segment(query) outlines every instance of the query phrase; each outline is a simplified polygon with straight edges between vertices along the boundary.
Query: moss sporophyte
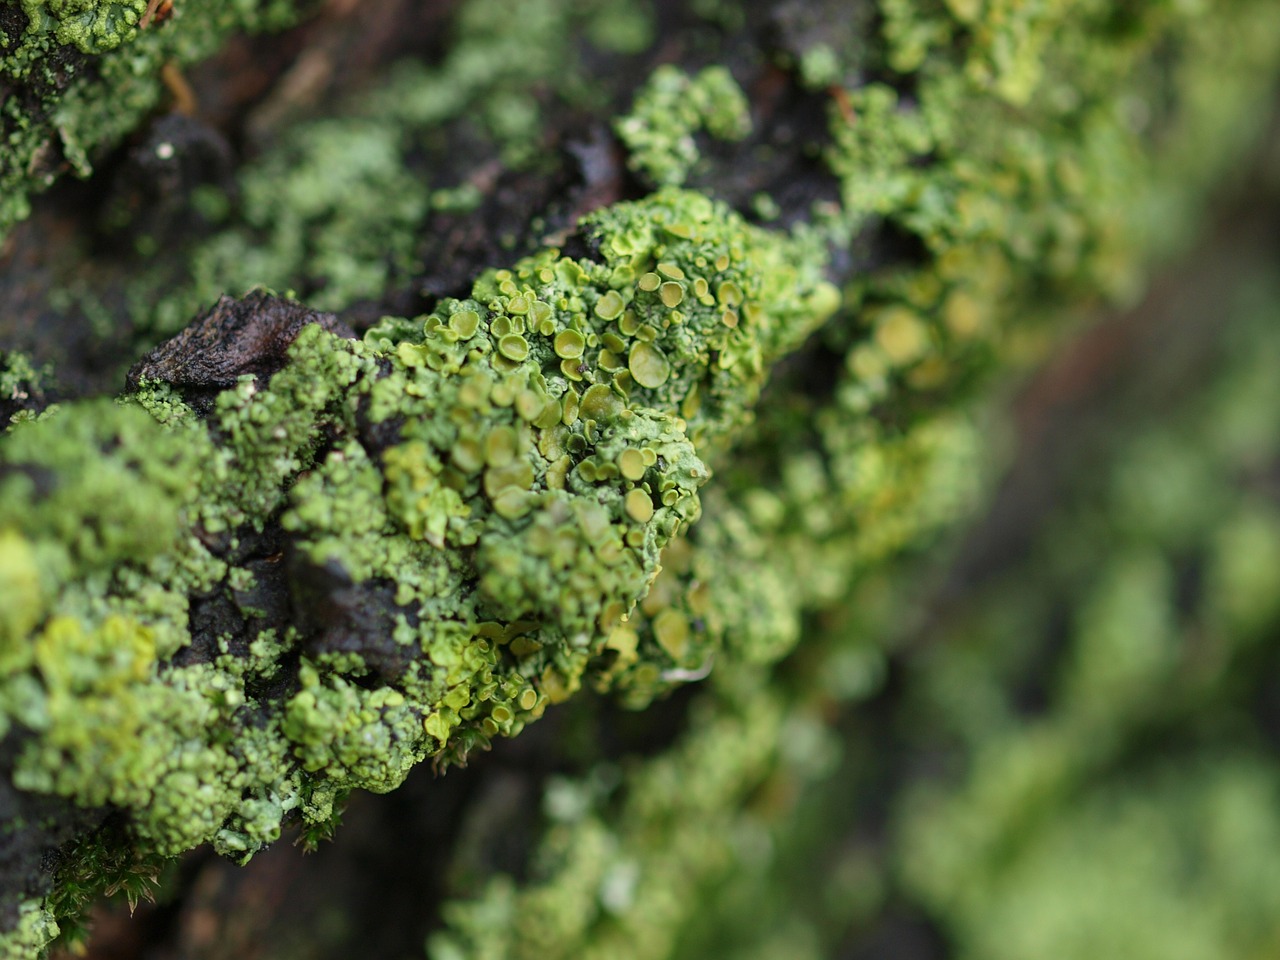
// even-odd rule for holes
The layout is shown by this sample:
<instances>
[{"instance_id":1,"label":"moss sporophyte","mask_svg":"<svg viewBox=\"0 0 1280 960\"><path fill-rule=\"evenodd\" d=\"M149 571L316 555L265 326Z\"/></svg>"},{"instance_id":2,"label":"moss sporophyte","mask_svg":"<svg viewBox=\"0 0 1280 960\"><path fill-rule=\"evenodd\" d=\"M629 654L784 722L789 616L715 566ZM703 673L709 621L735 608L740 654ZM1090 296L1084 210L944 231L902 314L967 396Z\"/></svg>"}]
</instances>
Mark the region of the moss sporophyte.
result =
<instances>
[{"instance_id":1,"label":"moss sporophyte","mask_svg":"<svg viewBox=\"0 0 1280 960\"><path fill-rule=\"evenodd\" d=\"M457 762L493 737L512 734L616 660L628 618L659 572L662 550L698 519L707 457L745 424L769 367L830 315L839 302L811 242L754 228L704 195L670 190L602 211L584 222L601 259L573 259L552 248L478 279L468 300L446 300L425 318L384 320L358 341L316 324L302 326L282 357L211 392L219 374L177 372L172 383L139 375L136 392L119 402L68 403L53 416L13 427L0 460L0 525L5 561L0 567L0 723L22 734L13 782L25 791L67 798L82 808L125 810L138 848L165 857L204 842L241 859L277 837L286 815L323 825L350 789L391 790L426 756ZM680 653L680 628L662 621L660 657ZM683 292L679 300L640 281L657 269ZM258 296L258 309L292 316L278 301ZM213 313L193 329L197 338L213 328ZM729 308L741 310L742 323L724 323Z\"/></svg>"}]
</instances>

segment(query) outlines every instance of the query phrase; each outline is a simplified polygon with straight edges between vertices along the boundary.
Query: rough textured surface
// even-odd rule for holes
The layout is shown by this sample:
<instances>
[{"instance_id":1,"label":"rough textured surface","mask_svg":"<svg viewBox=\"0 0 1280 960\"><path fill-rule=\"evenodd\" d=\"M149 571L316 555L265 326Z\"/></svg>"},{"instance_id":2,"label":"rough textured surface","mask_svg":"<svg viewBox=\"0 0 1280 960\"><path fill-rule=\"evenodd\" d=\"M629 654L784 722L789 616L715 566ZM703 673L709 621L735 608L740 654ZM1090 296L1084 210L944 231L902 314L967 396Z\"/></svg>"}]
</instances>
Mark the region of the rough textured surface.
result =
<instances>
[{"instance_id":1,"label":"rough textured surface","mask_svg":"<svg viewBox=\"0 0 1280 960\"><path fill-rule=\"evenodd\" d=\"M248 376L265 382L287 363L287 350L305 326L314 324L337 336L355 339L355 333L330 314L319 313L292 302L258 292L238 301L224 295L210 311L138 361L129 371L126 382L129 390L136 391L144 380L160 380L179 388L186 394L202 388L214 393L234 385L241 376Z\"/></svg>"},{"instance_id":2,"label":"rough textured surface","mask_svg":"<svg viewBox=\"0 0 1280 960\"><path fill-rule=\"evenodd\" d=\"M775 667L814 623L840 622L849 586L957 516L973 498L982 431L963 402L996 371L1042 352L1059 303L1132 295L1143 257L1186 231L1200 190L1250 138L1277 59L1275 13L1267 3L1224 3L1209 11L1160 5L1119 14L1100 2L1000 5L984 20L970 6L890 2L819 43L794 3L748 15L731 4L618 20L616 5L528 2L506 18L482 1L463 7L455 46L438 67L408 62L338 115L285 130L229 187L215 165L191 201L209 228L189 241L190 275L137 270L120 299L75 296L152 344L221 293L259 284L303 293L309 306L267 296L228 301L135 367L128 399L27 406L0 446L0 676L10 805L39 824L14 823L4 839L6 946L31 952L106 886L138 897L164 859L203 842L243 861L297 820L311 843L328 832L351 789L391 790L423 759L457 763L591 684L637 707L711 670L716 693L690 712L678 745L634 770L548 786L549 838L530 889L499 879L474 885L432 948L440 955L667 955L706 884L756 842L740 810L767 799L779 763L803 781L826 769L821 704L797 703ZM303 322L315 310L398 296L417 316L362 316L360 341ZM405 170L441 144L469 160L471 145L492 163L427 186ZM415 258L442 246L508 265L462 277ZM876 655L859 651L831 676L849 697L875 686ZM682 75L625 60L657 34L676 38ZM632 65L561 112L548 105L617 57ZM144 256L180 217L140 218L131 236ZM615 97L638 91L614 144L607 137ZM626 170L697 187L650 194ZM10 360L11 395L31 394L32 371ZM190 136L192 157L218 155L208 137ZM416 271L416 291L387 292Z\"/></svg>"},{"instance_id":3,"label":"rough textured surface","mask_svg":"<svg viewBox=\"0 0 1280 960\"><path fill-rule=\"evenodd\" d=\"M672 192L607 211L585 225L600 261L545 254L480 279L470 300L448 301L417 323L390 319L357 343L310 323L279 353L311 313L263 294L238 304L229 300L139 364L137 399L122 407L86 404L15 430L5 445L4 498L9 554L28 558L34 576L7 579L6 723L24 731L13 782L25 791L71 797L81 808L129 810L140 848L164 856L210 840L225 854L245 857L277 836L286 812L322 829L350 789L390 790L427 754L459 760L497 734L511 734L576 689L658 571L660 550L698 515L697 489L710 475L698 455L740 430L769 365L835 309L836 297L810 244L751 228L702 196ZM37 893L48 877L42 870L10 876L9 896ZM652 267L691 299L686 305L645 287ZM207 427L183 397L199 399Z\"/></svg>"},{"instance_id":4,"label":"rough textured surface","mask_svg":"<svg viewBox=\"0 0 1280 960\"><path fill-rule=\"evenodd\" d=\"M210 54L234 31L279 29L295 20L302 5L288 0L243 0L215 5L174 3L167 18L147 17L148 2L137 0L6 0L0 11L0 131L6 146L0 159L0 238L29 212L29 194L46 188L66 171L88 178L97 158L131 130L160 101L163 89L160 75L163 64L185 63Z\"/></svg>"}]
</instances>

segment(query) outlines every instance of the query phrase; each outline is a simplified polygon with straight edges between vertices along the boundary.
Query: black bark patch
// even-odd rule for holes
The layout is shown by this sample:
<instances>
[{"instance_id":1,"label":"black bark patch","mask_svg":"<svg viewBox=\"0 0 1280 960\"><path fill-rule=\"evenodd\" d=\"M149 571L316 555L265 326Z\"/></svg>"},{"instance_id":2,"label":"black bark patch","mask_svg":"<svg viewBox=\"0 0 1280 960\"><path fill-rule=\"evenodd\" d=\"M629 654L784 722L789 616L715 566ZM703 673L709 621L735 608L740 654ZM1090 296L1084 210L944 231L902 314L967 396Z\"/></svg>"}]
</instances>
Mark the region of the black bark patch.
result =
<instances>
[{"instance_id":1,"label":"black bark patch","mask_svg":"<svg viewBox=\"0 0 1280 960\"><path fill-rule=\"evenodd\" d=\"M396 585L385 579L356 582L336 559L319 565L295 550L288 559L288 568L293 604L293 621L302 633L304 651L313 655L328 653L354 653L359 655L375 679L385 684L395 684L415 660L416 647L396 642L394 631L401 617L413 627L419 622L417 610L395 603Z\"/></svg>"},{"instance_id":2,"label":"black bark patch","mask_svg":"<svg viewBox=\"0 0 1280 960\"><path fill-rule=\"evenodd\" d=\"M235 156L229 143L216 128L195 118L173 113L156 119L143 138L121 154L110 176L110 186L99 217L99 225L112 249L130 246L127 235L150 236L155 243L167 246L179 242L184 234L205 233L209 227L191 200L197 188L212 184L232 196L235 192Z\"/></svg>"},{"instance_id":3,"label":"black bark patch","mask_svg":"<svg viewBox=\"0 0 1280 960\"><path fill-rule=\"evenodd\" d=\"M60 797L30 793L15 788L7 777L0 777L0 932L16 928L19 917L19 905L25 899L43 896L52 889L56 871L64 858L63 849L78 836L102 823L105 813L98 809L81 809ZM22 745L23 736L12 732L0 746L0 768L14 770Z\"/></svg>"}]
</instances>

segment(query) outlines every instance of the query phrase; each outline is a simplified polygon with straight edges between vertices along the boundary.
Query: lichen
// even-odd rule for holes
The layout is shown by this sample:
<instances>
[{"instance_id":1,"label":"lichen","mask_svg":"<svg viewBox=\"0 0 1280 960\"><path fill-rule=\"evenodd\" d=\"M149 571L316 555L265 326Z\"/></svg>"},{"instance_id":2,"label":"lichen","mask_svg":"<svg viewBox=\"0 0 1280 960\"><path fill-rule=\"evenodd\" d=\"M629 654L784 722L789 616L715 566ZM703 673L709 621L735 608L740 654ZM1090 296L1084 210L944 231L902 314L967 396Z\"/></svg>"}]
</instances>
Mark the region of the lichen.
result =
<instances>
[{"instance_id":1,"label":"lichen","mask_svg":"<svg viewBox=\"0 0 1280 960\"><path fill-rule=\"evenodd\" d=\"M1270 249L1263 248L1244 294L1227 296L1194 389L1170 398L1159 390L1074 439L1089 452L1061 476L1066 489L1021 552L976 575L921 639L919 614L939 567L877 562L815 617L785 665L722 654L680 737L657 756L610 756L571 779L552 779L544 789L538 843L525 876L489 875L481 887L457 885L441 931L427 945L432 960L466 957L819 958L897 938L950 943L957 957L1088 956L1118 948L1143 958L1264 954L1275 941L1278 771L1260 698L1270 696L1280 602L1271 586L1280 575L1280 519L1275 492L1252 479L1280 456L1279 330L1273 321L1280 290ZM751 521L760 552L723 551L718 576L737 567L758 576L788 560L788 528L774 524L792 495L754 485ZM795 535L811 551L849 535L828 519ZM693 540L729 520L710 496ZM742 602L766 588L756 578L716 585ZM795 593L805 577L781 580ZM803 576L820 576L823 556Z\"/></svg>"},{"instance_id":2,"label":"lichen","mask_svg":"<svg viewBox=\"0 0 1280 960\"><path fill-rule=\"evenodd\" d=\"M572 693L658 573L663 549L698 518L698 490L710 476L702 458L742 430L771 365L825 319L837 304L811 240L749 227L727 209L697 194L670 191L596 214L583 225L603 253L599 261L563 257L554 248L478 279L469 300L446 300L424 318L384 321L358 342L307 326L289 349L289 361L266 382L247 375L217 396L205 427L170 384L149 380L125 403L70 403L54 417L15 428L4 447L4 536L13 556L3 585L16 599L5 622L5 723L25 741L13 782L22 789L129 812L131 844L161 858L205 841L240 859L276 837L287 812L321 825L350 789L390 790L427 755L459 760L494 736L510 735ZM286 576L295 606L318 577L359 593L389 583L385 651L342 647L271 620L257 599L276 556L236 563L236 544L267 531L278 520L295 557ZM240 613L211 635L194 610L210 596L228 598ZM280 667L269 650L302 650L296 680L256 694ZM676 305L638 282L653 269L687 292ZM38 582L25 575L19 560L37 557Z\"/></svg>"},{"instance_id":3,"label":"lichen","mask_svg":"<svg viewBox=\"0 0 1280 960\"><path fill-rule=\"evenodd\" d=\"M657 68L636 96L631 112L615 120L615 130L629 151L628 166L652 185L682 185L699 159L699 151L694 137L701 129L720 141L742 140L751 130L750 110L746 98L727 67L711 65L692 77L671 64Z\"/></svg>"},{"instance_id":4,"label":"lichen","mask_svg":"<svg viewBox=\"0 0 1280 960\"><path fill-rule=\"evenodd\" d=\"M252 0L221 4L176 3L169 21L142 29L147 0L21 0L20 9L26 25L19 35L0 34L0 81L7 89L0 111L0 129L5 137L5 149L0 160L0 237L30 213L30 195L46 188L67 169L82 177L90 176L97 158L130 131L162 98L161 68L165 63L184 64L212 54L234 31L278 30L297 20L307 4L286 0Z\"/></svg>"},{"instance_id":5,"label":"lichen","mask_svg":"<svg viewBox=\"0 0 1280 960\"><path fill-rule=\"evenodd\" d=\"M204 841L242 861L276 838L288 817L323 832L351 789L392 790L417 761L458 762L592 683L637 706L714 667L719 702L698 714L678 749L640 771L619 820L585 803L581 833L560 830L544 887L523 893L498 880L478 906L454 909L459 942L496 943L513 930L544 956L590 940L658 955L751 820L734 814L784 754L818 770L824 742L813 709L781 702L768 670L796 647L806 621L838 609L852 582L959 516L973 495L982 428L961 405L990 370L1041 350L1045 292L1121 296L1132 290L1135 262L1193 205L1181 187L1215 171L1246 134L1242 119L1276 55L1266 30L1227 44L1266 5L1240 6L1232 16L1163 11L1112 44L1094 20L1002 15L974 42L965 8L884 0L882 75L831 96L828 163L839 179L841 206L825 203L788 234L760 229L712 198L671 188L591 214L576 237L592 255L571 258L554 246L477 278L466 298L441 300L425 317L384 319L358 342L309 326L271 377L244 376L200 410L181 385L150 381L121 405L78 402L12 430L0 448L1 701L8 735L22 739L23 789L71 800L88 817L110 804L126 834L69 850L49 901L21 906L20 940L72 920L112 865L137 881L157 858ZM369 103L378 122L307 125L245 183L262 217L210 241L195 261L201 293L302 274L328 305L377 292L394 264L407 260L431 190L400 169L397 129L423 130L469 106L512 163L531 163L532 97L492 98L496 77L523 82L526 55L552 72L560 45L525 42L542 18L487 24L472 4L470 30L494 42L438 74L408 65ZM635 169L678 182L698 159L684 148L695 129L732 139L746 132L741 94L721 67L691 78L660 70L619 129ZM868 243L886 223L920 248L860 273L841 291L825 280L830 244ZM1132 123L1122 105L1161 95L1184 111L1157 132ZM1037 51L1057 29L1056 54L1037 71L1000 51L1032 28ZM192 287L163 302L159 329L190 314ZM1151 184L1141 215L1126 216L1116 198L1137 183ZM1161 70L1169 38L1186 40L1189 67ZM1194 163L1179 152L1209 129L1221 138ZM871 689L873 670L852 669L851 688ZM1236 617L1266 617L1235 598Z\"/></svg>"},{"instance_id":6,"label":"lichen","mask_svg":"<svg viewBox=\"0 0 1280 960\"><path fill-rule=\"evenodd\" d=\"M50 32L57 42L64 45L73 45L83 53L98 54L111 50L137 37L139 24L146 9L146 0L44 0L22 0L22 7L35 30Z\"/></svg>"},{"instance_id":7,"label":"lichen","mask_svg":"<svg viewBox=\"0 0 1280 960\"><path fill-rule=\"evenodd\" d=\"M888 899L903 865L927 915L943 914L967 956L1050 953L1079 933L1080 956L1098 948L1092 920L1133 931L1097 869L1117 808L1105 783L1076 814L1082 771L1105 776L1125 748L1139 749L1161 704L1203 702L1180 685L1178 645L1195 647L1200 620L1191 614L1177 637L1176 592L1168 561L1117 550L1114 566L1097 567L1097 513L1067 518L1047 536L1041 558L1017 572L1060 570L1070 558L1092 583L1058 710L1064 725L1047 730L1021 719L990 664L1021 665L1028 635L1053 622L1036 587L999 583L984 608L1000 650L976 653L965 645L983 626L967 621L937 644L940 662L924 664L934 730L961 733L978 757L962 788L930 782L900 814L897 859L881 864L856 833L833 873L802 883L832 836L814 837L790 799L823 772L830 696L865 697L883 682L883 648L917 624L915 595L893 597L885 560L961 514L978 475L983 426L954 409L993 362L1015 363L1043 349L1047 318L1062 319L1051 295L1132 297L1142 260L1187 229L1184 184L1231 163L1243 119L1274 72L1276 39L1252 33L1275 14L1260 5L1139 17L1111 45L1086 14L1110 15L1086 3L1018 14L1003 8L985 24L949 4L880 3L889 66L912 77L848 90L833 100L831 165L842 177L845 223L866 230L884 218L922 243L916 260L858 278L845 295L853 309L827 326L805 372L835 366L834 383L776 382L756 423L703 496L704 519L665 552L662 572L634 615L609 640L616 657L601 679L642 706L666 678L712 677L682 738L657 759L627 758L613 797L627 798L687 761L650 808L598 798L606 764L555 791L582 793L586 812L563 824L549 809L531 877L492 876L483 889L461 888L428 952L437 960L468 956L702 956L739 941L743 957L831 956L849 943L821 938L902 904ZM1211 857L1226 890L1270 872L1263 861L1190 826L1205 809L1236 811L1265 850L1274 836L1274 776L1253 771L1250 762L1205 760L1203 778L1158 770L1120 810L1135 838L1138 822L1160 822L1167 845L1133 842L1125 889L1140 894L1156 957L1174 949L1163 936L1211 887L1177 882L1169 859ZM1229 413L1219 406L1190 437L1162 444L1129 500L1109 513L1130 523L1156 509L1170 537L1221 506L1185 462L1203 460L1214 425L1252 420L1251 441L1274 450L1273 404L1253 392ZM1206 524L1273 572L1273 509L1253 505L1240 516L1213 514ZM725 773L717 752L698 748L721 721L773 761L744 762L713 810L698 807L705 782ZM1177 101L1159 159L1142 145L1153 132L1124 113L1132 97ZM1241 664L1258 625L1275 623L1271 590L1235 609ZM1247 563L1214 546L1212 569L1237 585L1205 603L1216 612L1246 595ZM1247 953L1274 938L1270 897L1260 893L1238 914L1260 923L1235 939ZM874 738L854 737L851 763L868 767L856 788L883 791ZM1228 933L1215 912L1194 932L1207 957ZM1061 829L1035 834L1049 796L1063 815ZM831 786L826 803L851 808L847 779ZM1172 45L1186 58L1171 74L1156 68ZM1226 63L1207 53L1245 30ZM1059 857L1070 866L1071 894L1057 893ZM767 670L803 638L806 643L777 676ZM814 901L830 928L804 916ZM771 712L768 728L753 727L756 711ZM1053 48L1043 64L1021 59ZM790 856L792 838L810 843ZM1157 491L1180 490L1169 504ZM1250 368L1268 366L1269 349Z\"/></svg>"},{"instance_id":8,"label":"lichen","mask_svg":"<svg viewBox=\"0 0 1280 960\"><path fill-rule=\"evenodd\" d=\"M37 366L27 354L14 351L0 351L0 434L16 420L31 419L50 406L57 391L55 379L50 365Z\"/></svg>"},{"instance_id":9,"label":"lichen","mask_svg":"<svg viewBox=\"0 0 1280 960\"><path fill-rule=\"evenodd\" d=\"M145 233L126 237L142 253L161 243L185 243L180 271L139 267L122 292L130 311L115 322L130 324L143 344L151 345L181 328L194 313L223 293L245 291L259 285L292 291L318 309L339 310L380 297L413 273L432 214L466 212L479 201L484 172L475 170L472 154L491 155L508 170L539 170L547 164L539 130L552 97L584 109L603 109L602 92L587 79L586 62L616 47L615 27L644 31L649 20L641 9L617 0L566 3L561 0L472 0L458 7L445 57L437 64L408 59L389 65L379 83L341 101L330 116L304 119L274 131L259 153L240 167L234 185L210 182L198 195L212 230L209 236L158 239ZM71 277L63 297L91 316L104 310L101 286ZM451 130L468 139L468 157L462 158L446 136Z\"/></svg>"}]
</instances>

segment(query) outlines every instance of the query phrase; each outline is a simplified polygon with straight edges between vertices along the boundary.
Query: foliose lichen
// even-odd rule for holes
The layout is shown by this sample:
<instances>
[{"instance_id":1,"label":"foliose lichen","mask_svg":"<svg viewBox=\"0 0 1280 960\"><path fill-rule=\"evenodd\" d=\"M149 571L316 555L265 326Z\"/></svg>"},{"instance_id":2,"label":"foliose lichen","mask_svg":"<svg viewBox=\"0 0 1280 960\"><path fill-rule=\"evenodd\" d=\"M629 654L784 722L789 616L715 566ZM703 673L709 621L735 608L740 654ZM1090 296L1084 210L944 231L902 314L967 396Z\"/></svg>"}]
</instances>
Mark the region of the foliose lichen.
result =
<instances>
[{"instance_id":1,"label":"foliose lichen","mask_svg":"<svg viewBox=\"0 0 1280 960\"><path fill-rule=\"evenodd\" d=\"M662 572L617 646L653 670L692 677L716 657L711 686L684 738L657 760L634 759L601 795L595 770L569 786L586 797L571 823L560 822L549 789L545 834L530 878L493 877L481 890L461 889L429 951L434 958L518 956L699 957L697 934L724 910L720 934L742 925L742 956L825 956L820 928L795 917L800 905L771 906L809 867L787 861L787 841L805 828L789 797L829 769L828 697L861 697L879 688L885 640L913 622L911 606L885 583L885 559L958 513L976 476L980 425L945 410L972 389L977 372L1040 352L1054 295L1131 297L1141 260L1185 233L1191 210L1184 187L1229 163L1277 60L1275 37L1254 32L1275 13L1257 5L1226 5L1202 16L1164 7L1130 19L1109 44L1101 26L1115 11L1086 3L980 17L960 4L880 3L892 81L847 90L833 99L831 164L842 176L845 217L860 230L884 217L922 245L921 261L859 277L845 295L859 321L834 320L813 356L835 366L834 384L776 383L758 421L703 497L704 517L688 537L668 547ZM1162 563L1126 564L1112 573L1089 570L1101 593L1128 584L1082 632L1079 658L1091 664L1089 708L1110 704L1107 720L1068 719L1069 733L1030 734L1012 706L1001 714L1007 736L989 743L993 677L974 695L976 676L993 660L960 651L928 671L948 699L936 722L940 730L962 722L980 754L971 785L949 801L940 786L906 815L900 838L904 860L879 867L854 848L832 883L805 889L843 924L856 909L874 913L903 861L929 910L942 910L974 957L1007 948L990 930L1017 929L1021 952L1059 948L1025 917L1055 916L1054 931L1091 929L1053 893L1056 857L1069 854L1077 890L1102 881L1068 850L1115 810L1105 793L1042 845L1031 842L1015 867L1002 858L1042 812L1046 794L1068 809L1076 796L1061 762L1105 764L1132 741L1100 730L1149 730L1127 707L1140 686L1148 708L1171 697L1173 585ZM1210 765L1205 790L1184 790L1156 814L1149 782L1124 816L1156 815L1190 857L1203 855L1185 811L1230 804L1263 836L1274 836L1274 818L1264 814L1275 781L1230 761ZM1009 590L1030 597L1031 588L1001 586L989 609L1012 659L1033 624L1052 622L1043 606L1010 621ZM1200 892L1165 884L1168 872L1139 870L1151 916L1174 916ZM1145 475L1151 483L1116 512L1128 518L1167 481L1171 460L1201 458L1200 441L1180 440ZM759 750L751 759L702 747L722 720ZM737 776L714 811L699 808L704 783ZM1014 824L988 806L1001 791L1029 817ZM639 810L624 800L657 780L663 802ZM1164 116L1133 117L1134 99L1180 105ZM1242 624L1274 623L1274 604L1248 604ZM1214 500L1196 483L1180 503L1200 515ZM796 647L804 623L806 644L781 678L767 668ZM990 855L992 886L973 883L974 856ZM1268 571L1275 562L1262 532L1249 541ZM1057 569L1063 540L1054 536L1039 569ZM1154 123L1166 138L1158 160L1144 147ZM1183 52L1172 73L1157 67L1171 44ZM1270 508L1250 513L1256 530L1273 529ZM1269 916L1269 897L1250 898L1250 916ZM766 864L778 870L760 880L734 881ZM1253 858L1229 882L1266 869ZM731 775L715 761L721 755L742 761ZM1188 513L1172 504L1160 516L1173 523ZM1209 51L1232 36L1227 62ZM787 824L781 836L767 830L772 815ZM1004 909L1005 897L1017 898L1028 914ZM1252 393L1253 422L1268 404ZM980 926L997 913L1011 925ZM1098 531L1075 524L1077 539Z\"/></svg>"},{"instance_id":2,"label":"foliose lichen","mask_svg":"<svg viewBox=\"0 0 1280 960\"><path fill-rule=\"evenodd\" d=\"M423 758L457 761L498 735L510 735L588 682L617 689L636 706L716 665L724 703L699 716L686 754L672 753L645 805L564 841L564 893L519 894L499 880L477 917L502 916L542 949L592 936L583 917L647 915L657 945L694 901L662 887L667 876L724 862L733 817L677 833L675 846L650 842L705 795L698 817L731 808L756 790L786 736L820 742L813 715L785 724L767 669L795 647L805 618L833 609L854 578L957 515L973 489L979 429L956 405L990 368L1038 351L1045 327L1032 307L1047 291L1118 295L1131 289L1133 262L1192 207L1182 188L1222 168L1275 58L1275 33L1255 28L1267 5L1231 4L1212 14L1161 6L1114 34L1099 4L1053 5L1054 16L993 18L986 33L960 9L885 0L878 81L832 95L829 164L840 179L842 205L823 204L789 235L759 230L708 197L674 190L597 212L584 226L590 257L547 250L479 278L467 298L443 300L427 317L383 320L360 342L308 327L271 378L244 378L218 395L204 420L180 387L152 381L121 406L68 404L46 422L16 426L3 443L0 577L4 724L20 751L22 789L67 800L89 815L109 803L126 814L127 837L91 840L69 854L50 899L36 881L15 909L11 944L48 934L102 884L98 863L136 864L205 841L240 859L276 838L286 817L323 829L350 789L390 790ZM303 239L339 209L324 195L325 151L346 138L317 126L311 164L264 164L263 196L290 171L317 179L292 197L304 217L272 216L265 247L240 235L224 261L308 266L372 290L384 275L370 247L349 270L328 242ZM915 253L868 270L841 292L822 279L829 245L889 222ZM746 113L717 72L694 121L737 136ZM401 187L390 144L373 136L354 179L379 197ZM526 146L531 113L494 104L485 122ZM1034 26L1032 49L1057 50L1037 72L1001 52ZM1134 98L1178 104L1157 130L1130 115ZM435 118L450 87L434 82L405 111ZM1146 183L1141 216L1123 216L1117 196ZM681 868L644 870L645 850ZM396 222L405 231L422 208L410 204ZM1161 66L1174 39L1186 60ZM1213 150L1185 153L1211 130ZM95 757L106 776L93 776L80 757ZM796 370L779 363L805 344ZM676 148L676 180L691 161Z\"/></svg>"},{"instance_id":3,"label":"foliose lichen","mask_svg":"<svg viewBox=\"0 0 1280 960\"><path fill-rule=\"evenodd\" d=\"M710 65L692 77L673 65L663 65L656 70L636 97L631 112L615 120L614 129L629 151L628 166L652 185L682 185L699 158L699 151L693 135L703 130L716 139L727 141L741 140L751 131L749 103L727 67Z\"/></svg>"},{"instance_id":4,"label":"foliose lichen","mask_svg":"<svg viewBox=\"0 0 1280 960\"><path fill-rule=\"evenodd\" d=\"M20 790L128 812L130 844L160 857L206 842L241 859L277 837L286 813L321 826L350 789L390 790L427 755L459 760L497 735L509 735L575 690L659 571L662 549L699 517L698 490L710 476L702 458L743 428L768 369L838 306L810 239L760 231L701 195L671 191L603 212L584 223L600 260L567 258L554 249L479 278L469 299L444 301L425 318L386 320L358 342L307 326L289 349L289 362L264 383L249 374L217 396L206 426L171 384L148 380L126 401L70 404L44 422L18 425L6 439L1 479L5 544L4 724L22 745L13 776ZM308 630L301 611L272 619L271 603L298 611L316 580L347 584L357 616L378 597L386 650ZM282 537L264 557L246 544L278 524ZM298 666L281 668L287 650Z\"/></svg>"}]
</instances>

